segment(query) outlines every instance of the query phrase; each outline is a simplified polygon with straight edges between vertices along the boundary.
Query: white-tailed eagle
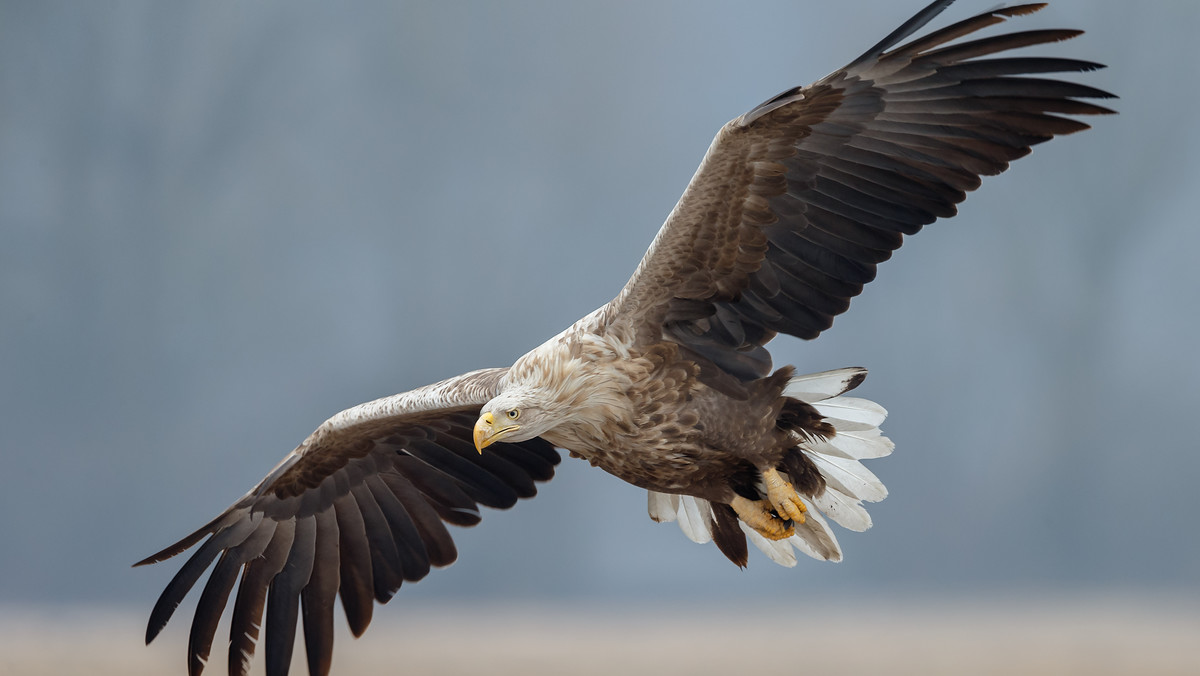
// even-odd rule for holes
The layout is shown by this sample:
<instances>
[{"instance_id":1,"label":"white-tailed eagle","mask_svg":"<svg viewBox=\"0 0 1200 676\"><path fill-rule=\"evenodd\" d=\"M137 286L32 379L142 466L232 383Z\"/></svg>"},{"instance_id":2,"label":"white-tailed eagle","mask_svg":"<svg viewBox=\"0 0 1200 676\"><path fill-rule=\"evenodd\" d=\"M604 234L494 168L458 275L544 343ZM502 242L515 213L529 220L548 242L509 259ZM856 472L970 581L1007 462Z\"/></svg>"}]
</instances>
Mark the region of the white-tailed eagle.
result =
<instances>
[{"instance_id":1,"label":"white-tailed eagle","mask_svg":"<svg viewBox=\"0 0 1200 676\"><path fill-rule=\"evenodd\" d=\"M1009 54L1010 50L1066 40L1078 30L1030 30L977 38L976 31L1037 10L1041 3L995 9L901 44L953 2L937 0L847 66L811 85L789 89L724 125L637 269L616 298L504 368L484 369L351 408L325 422L247 494L203 528L137 564L156 563L199 545L162 594L150 617L146 640L156 637L186 593L212 567L195 612L189 642L189 674L200 674L208 658L217 624L235 586L227 667L231 674L246 674L264 616L267 674L287 673L301 616L310 674L329 672L336 596L355 636L367 629L375 602L386 603L401 586L455 560L457 553L446 524L471 527L481 520L479 505L502 509L536 493L536 483L551 479L561 449L649 492L649 514L657 521L676 521L693 541L712 541L735 565L746 566L749 541L780 565L795 565L795 550L822 560L839 560L842 552L826 518L858 532L872 525L861 503L885 497L883 484L860 463L893 450L879 429L886 411L870 401L844 396L867 375L857 367L798 377L789 365L774 371L766 344L780 332L809 340L828 328L904 239L939 218L950 217L983 175L998 174L1040 142L1088 128L1073 116L1111 113L1087 100L1111 96L1098 89L1044 75L1100 69L1096 62Z\"/></svg>"}]
</instances>

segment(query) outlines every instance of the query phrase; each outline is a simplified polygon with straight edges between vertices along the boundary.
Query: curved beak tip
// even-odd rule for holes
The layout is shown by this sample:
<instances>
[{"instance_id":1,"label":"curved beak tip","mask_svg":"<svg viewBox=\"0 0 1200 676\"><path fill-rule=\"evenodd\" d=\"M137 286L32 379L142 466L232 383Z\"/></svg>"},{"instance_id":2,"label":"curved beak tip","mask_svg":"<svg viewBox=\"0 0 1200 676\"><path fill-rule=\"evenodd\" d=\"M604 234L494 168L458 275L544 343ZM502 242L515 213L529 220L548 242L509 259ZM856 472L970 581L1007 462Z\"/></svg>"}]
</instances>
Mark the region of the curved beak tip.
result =
<instances>
[{"instance_id":1,"label":"curved beak tip","mask_svg":"<svg viewBox=\"0 0 1200 676\"><path fill-rule=\"evenodd\" d=\"M492 442L492 432L491 425L486 424L482 418L474 425L473 436L474 444L478 452L482 453L483 449Z\"/></svg>"},{"instance_id":2,"label":"curved beak tip","mask_svg":"<svg viewBox=\"0 0 1200 676\"><path fill-rule=\"evenodd\" d=\"M521 427L518 425L512 425L503 427L496 429L493 423L493 417L489 414L485 414L476 422L473 432L473 436L474 444L478 452L482 453L483 449L492 444L508 436Z\"/></svg>"}]
</instances>

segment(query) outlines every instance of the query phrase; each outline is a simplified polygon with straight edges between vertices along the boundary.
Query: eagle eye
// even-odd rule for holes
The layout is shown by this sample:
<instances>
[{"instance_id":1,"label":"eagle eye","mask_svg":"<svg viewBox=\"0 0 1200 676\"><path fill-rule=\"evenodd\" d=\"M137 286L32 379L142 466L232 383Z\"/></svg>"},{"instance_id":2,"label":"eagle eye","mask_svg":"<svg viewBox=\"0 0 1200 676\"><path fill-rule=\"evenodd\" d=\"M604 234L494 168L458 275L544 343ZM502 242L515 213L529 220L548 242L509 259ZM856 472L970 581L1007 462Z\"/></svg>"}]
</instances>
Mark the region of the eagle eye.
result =
<instances>
[{"instance_id":1,"label":"eagle eye","mask_svg":"<svg viewBox=\"0 0 1200 676\"><path fill-rule=\"evenodd\" d=\"M516 420L520 415L520 411L517 409L512 409L507 411L506 416L511 420Z\"/></svg>"}]
</instances>

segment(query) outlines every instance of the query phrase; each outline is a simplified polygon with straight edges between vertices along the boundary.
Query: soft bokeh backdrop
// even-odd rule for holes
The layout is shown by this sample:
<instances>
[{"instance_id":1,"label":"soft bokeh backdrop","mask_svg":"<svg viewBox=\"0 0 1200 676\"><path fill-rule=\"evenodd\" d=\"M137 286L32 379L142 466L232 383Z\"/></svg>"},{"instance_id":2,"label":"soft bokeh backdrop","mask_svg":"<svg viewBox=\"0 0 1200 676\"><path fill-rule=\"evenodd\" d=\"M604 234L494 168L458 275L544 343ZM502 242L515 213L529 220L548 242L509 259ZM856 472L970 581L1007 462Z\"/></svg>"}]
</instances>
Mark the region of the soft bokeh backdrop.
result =
<instances>
[{"instance_id":1,"label":"soft bokeh backdrop","mask_svg":"<svg viewBox=\"0 0 1200 676\"><path fill-rule=\"evenodd\" d=\"M0 10L0 605L87 604L148 608L178 563L133 570L128 565L202 524L243 493L323 419L342 408L476 368L505 364L613 296L626 280L721 124L782 89L816 79L856 56L919 8L920 2L418 2L336 5L296 2L5 2ZM906 246L833 329L811 344L784 337L773 344L776 362L809 371L863 364L873 373L859 392L888 406L896 454L871 465L892 490L866 534L841 533L847 561L782 570L756 554L746 572L645 516L644 493L572 459L536 499L459 534L460 562L401 592L399 599L645 600L782 600L820 595L1041 593L1200 594L1200 538L1192 514L1200 454L1193 430L1200 386L1195 344L1200 323L1200 127L1195 36L1200 33L1200 4L1184 0L1143 3L1060 0L1014 27L1081 27L1086 36L1038 51L1110 64L1080 80L1118 93L1121 116L1095 120L1095 130L1049 143L968 198L958 218L932 226ZM993 3L963 0L946 17L962 18Z\"/></svg>"}]
</instances>

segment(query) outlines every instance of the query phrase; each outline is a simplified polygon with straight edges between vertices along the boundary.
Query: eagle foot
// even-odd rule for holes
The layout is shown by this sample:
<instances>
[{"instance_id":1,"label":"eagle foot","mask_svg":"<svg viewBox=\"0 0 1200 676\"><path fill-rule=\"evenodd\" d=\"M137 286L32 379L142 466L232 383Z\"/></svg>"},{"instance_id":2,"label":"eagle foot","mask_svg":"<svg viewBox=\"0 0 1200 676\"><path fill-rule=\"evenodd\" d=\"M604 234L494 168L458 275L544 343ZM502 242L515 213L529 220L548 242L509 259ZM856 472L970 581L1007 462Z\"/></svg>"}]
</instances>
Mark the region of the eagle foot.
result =
<instances>
[{"instance_id":1,"label":"eagle foot","mask_svg":"<svg viewBox=\"0 0 1200 676\"><path fill-rule=\"evenodd\" d=\"M808 510L795 490L792 484L784 480L776 469L768 469L761 472L766 489L768 501L781 518L793 521L797 524L805 524L804 512Z\"/></svg>"},{"instance_id":2,"label":"eagle foot","mask_svg":"<svg viewBox=\"0 0 1200 676\"><path fill-rule=\"evenodd\" d=\"M750 500L741 496L735 496L729 504L735 511L741 520L761 535L770 540L781 540L790 537L795 533L793 522L780 517L774 510L773 505L767 500Z\"/></svg>"}]
</instances>

